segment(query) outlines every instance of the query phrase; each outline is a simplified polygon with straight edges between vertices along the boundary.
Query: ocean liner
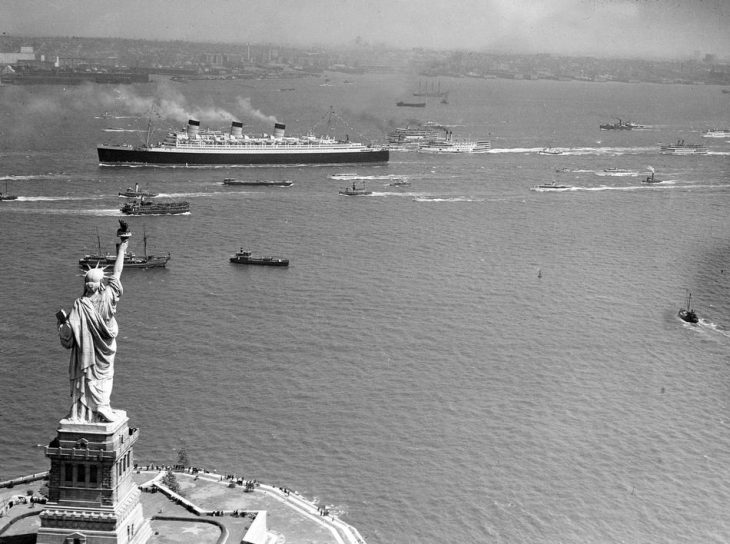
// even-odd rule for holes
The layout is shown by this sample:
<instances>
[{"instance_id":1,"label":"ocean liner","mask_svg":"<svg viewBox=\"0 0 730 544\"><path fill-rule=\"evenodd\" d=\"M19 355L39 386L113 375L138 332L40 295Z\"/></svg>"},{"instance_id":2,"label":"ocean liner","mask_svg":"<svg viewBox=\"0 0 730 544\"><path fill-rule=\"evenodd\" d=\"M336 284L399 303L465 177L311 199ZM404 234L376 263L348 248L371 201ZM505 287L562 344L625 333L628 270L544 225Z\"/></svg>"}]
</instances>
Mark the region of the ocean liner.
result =
<instances>
[{"instance_id":1,"label":"ocean liner","mask_svg":"<svg viewBox=\"0 0 730 544\"><path fill-rule=\"evenodd\" d=\"M243 123L233 121L230 131L200 130L200 121L190 119L186 129L169 133L163 142L135 147L130 145L101 145L97 147L100 165L139 164L166 165L263 165L324 164L385 162L389 160L388 148L353 142L348 137L344 140L310 135L299 137L285 136L285 124L275 123L273 135L251 136L243 134Z\"/></svg>"}]
</instances>

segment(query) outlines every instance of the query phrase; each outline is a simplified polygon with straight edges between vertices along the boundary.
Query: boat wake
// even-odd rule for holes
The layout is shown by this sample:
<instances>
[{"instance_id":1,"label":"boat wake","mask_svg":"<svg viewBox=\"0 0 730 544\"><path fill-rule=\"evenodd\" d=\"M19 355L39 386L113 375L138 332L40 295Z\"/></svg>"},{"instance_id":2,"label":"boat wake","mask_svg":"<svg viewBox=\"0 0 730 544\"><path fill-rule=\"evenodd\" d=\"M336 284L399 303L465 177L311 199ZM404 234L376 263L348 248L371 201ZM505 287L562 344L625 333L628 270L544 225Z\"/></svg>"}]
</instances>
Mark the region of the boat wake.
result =
<instances>
[{"instance_id":1,"label":"boat wake","mask_svg":"<svg viewBox=\"0 0 730 544\"><path fill-rule=\"evenodd\" d=\"M408 180L409 176L393 174L383 175L359 175L354 173L352 174L335 174L328 176L330 179L335 180L341 181L346 180Z\"/></svg>"},{"instance_id":2,"label":"boat wake","mask_svg":"<svg viewBox=\"0 0 730 544\"><path fill-rule=\"evenodd\" d=\"M40 208L7 208L7 212L22 213L27 213L47 215L62 215L85 216L104 216L117 217L122 215L118 208L106 209L72 209L48 208L44 209Z\"/></svg>"},{"instance_id":3,"label":"boat wake","mask_svg":"<svg viewBox=\"0 0 730 544\"><path fill-rule=\"evenodd\" d=\"M393 191L391 192L373 192L371 196L376 196L399 197L406 197L413 198L424 197L423 193L410 192L398 191Z\"/></svg>"},{"instance_id":4,"label":"boat wake","mask_svg":"<svg viewBox=\"0 0 730 544\"><path fill-rule=\"evenodd\" d=\"M214 192L206 192L172 193L159 193L156 199L163 198L178 198L199 197L203 197L210 196L216 194L224 195L228 197L233 193L230 192L216 191ZM242 192L238 192L239 195Z\"/></svg>"},{"instance_id":5,"label":"boat wake","mask_svg":"<svg viewBox=\"0 0 730 544\"><path fill-rule=\"evenodd\" d=\"M596 175L600 176L619 177L636 177L644 174L640 173L642 172L634 171L593 171L587 170L583 172L592 172Z\"/></svg>"},{"instance_id":6,"label":"boat wake","mask_svg":"<svg viewBox=\"0 0 730 544\"><path fill-rule=\"evenodd\" d=\"M0 176L0 181L19 181L34 180L57 179L67 179L71 177L67 174L61 173L49 173L47 174L25 175L12 175Z\"/></svg>"},{"instance_id":7,"label":"boat wake","mask_svg":"<svg viewBox=\"0 0 730 544\"><path fill-rule=\"evenodd\" d=\"M609 156L623 155L642 154L656 152L657 148L653 146L651 147L591 147L569 148L558 147L552 148L557 152L548 154L551 156L574 155L586 155ZM537 148L493 148L486 153L494 154L509 153L544 154L544 146Z\"/></svg>"},{"instance_id":8,"label":"boat wake","mask_svg":"<svg viewBox=\"0 0 730 544\"><path fill-rule=\"evenodd\" d=\"M102 115L101 115L93 117L96 119L140 119L140 117L136 116L118 116L108 114Z\"/></svg>"},{"instance_id":9,"label":"boat wake","mask_svg":"<svg viewBox=\"0 0 730 544\"><path fill-rule=\"evenodd\" d=\"M15 202L43 202L66 201L77 201L100 200L105 199L106 195L100 195L96 196L59 196L55 197L51 196L18 196Z\"/></svg>"},{"instance_id":10,"label":"boat wake","mask_svg":"<svg viewBox=\"0 0 730 544\"><path fill-rule=\"evenodd\" d=\"M476 198L468 196L416 196L413 201L420 202L483 202L485 199Z\"/></svg>"},{"instance_id":11,"label":"boat wake","mask_svg":"<svg viewBox=\"0 0 730 544\"><path fill-rule=\"evenodd\" d=\"M715 333L717 333L725 337L730 338L730 332L720 325L718 325L713 322L703 318L700 318L699 323L701 327L706 328Z\"/></svg>"},{"instance_id":12,"label":"boat wake","mask_svg":"<svg viewBox=\"0 0 730 544\"><path fill-rule=\"evenodd\" d=\"M580 187L570 186L566 186L564 187L531 187L530 190L537 192L564 192L569 191L580 190Z\"/></svg>"},{"instance_id":13,"label":"boat wake","mask_svg":"<svg viewBox=\"0 0 730 544\"><path fill-rule=\"evenodd\" d=\"M728 186L718 185L692 185L684 183L680 185L677 183L683 183L679 180L665 180L660 183L625 186L615 186L603 185L595 187L575 186L560 188L546 188L534 187L530 189L539 192L554 192L577 191L591 192L612 191L634 191L657 190L702 189L710 189L725 188Z\"/></svg>"},{"instance_id":14,"label":"boat wake","mask_svg":"<svg viewBox=\"0 0 730 544\"><path fill-rule=\"evenodd\" d=\"M137 129L133 129L115 128L111 127L113 128L107 128L102 130L105 132L130 132L128 133L137 132L146 132L145 130Z\"/></svg>"}]
</instances>

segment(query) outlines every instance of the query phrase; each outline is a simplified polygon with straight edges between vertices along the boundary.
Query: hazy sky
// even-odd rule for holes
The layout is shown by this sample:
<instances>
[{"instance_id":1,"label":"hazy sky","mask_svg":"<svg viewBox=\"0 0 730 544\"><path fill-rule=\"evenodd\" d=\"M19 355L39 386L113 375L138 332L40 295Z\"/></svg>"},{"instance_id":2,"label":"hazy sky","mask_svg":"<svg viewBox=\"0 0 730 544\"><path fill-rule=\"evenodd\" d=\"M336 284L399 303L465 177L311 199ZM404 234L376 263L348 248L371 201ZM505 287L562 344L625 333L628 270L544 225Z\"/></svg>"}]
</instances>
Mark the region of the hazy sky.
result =
<instances>
[{"instance_id":1,"label":"hazy sky","mask_svg":"<svg viewBox=\"0 0 730 544\"><path fill-rule=\"evenodd\" d=\"M402 47L422 47L440 49L469 49L578 55L686 57L697 51L730 58L730 0L267 0L0 0L0 31L13 35L114 37L170 40L275 43L297 45L326 44L352 44L357 37L369 43L382 43Z\"/></svg>"}]
</instances>

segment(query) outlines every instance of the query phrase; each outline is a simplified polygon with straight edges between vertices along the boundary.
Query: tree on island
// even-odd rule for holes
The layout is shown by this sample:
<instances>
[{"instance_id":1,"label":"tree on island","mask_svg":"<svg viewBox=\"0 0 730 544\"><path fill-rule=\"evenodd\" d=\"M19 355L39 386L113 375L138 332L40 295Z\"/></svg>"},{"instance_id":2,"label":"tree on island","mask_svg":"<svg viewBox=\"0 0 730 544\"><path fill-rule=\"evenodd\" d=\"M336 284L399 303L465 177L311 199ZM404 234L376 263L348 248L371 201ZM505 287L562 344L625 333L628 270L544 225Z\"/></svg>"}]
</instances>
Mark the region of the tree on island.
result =
<instances>
[{"instance_id":1,"label":"tree on island","mask_svg":"<svg viewBox=\"0 0 730 544\"><path fill-rule=\"evenodd\" d=\"M187 468L190 464L189 459L187 452L185 448L180 448L178 451L177 461L175 467L177 469L183 469Z\"/></svg>"},{"instance_id":2,"label":"tree on island","mask_svg":"<svg viewBox=\"0 0 730 544\"><path fill-rule=\"evenodd\" d=\"M162 485L163 485L175 493L180 495L180 487L176 477L170 468L163 477L161 481Z\"/></svg>"}]
</instances>

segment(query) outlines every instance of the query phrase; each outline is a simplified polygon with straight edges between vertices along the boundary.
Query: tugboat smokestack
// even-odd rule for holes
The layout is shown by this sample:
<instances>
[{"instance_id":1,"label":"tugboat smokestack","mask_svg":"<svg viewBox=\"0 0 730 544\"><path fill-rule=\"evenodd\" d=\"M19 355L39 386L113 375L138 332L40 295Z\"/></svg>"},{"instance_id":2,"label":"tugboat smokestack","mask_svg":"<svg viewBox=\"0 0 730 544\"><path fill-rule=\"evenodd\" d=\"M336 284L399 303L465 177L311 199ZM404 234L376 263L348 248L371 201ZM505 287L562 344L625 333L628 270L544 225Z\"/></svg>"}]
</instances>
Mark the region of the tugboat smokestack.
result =
<instances>
[{"instance_id":1,"label":"tugboat smokestack","mask_svg":"<svg viewBox=\"0 0 730 544\"><path fill-rule=\"evenodd\" d=\"M242 130L243 124L240 122L234 121L232 122L231 131L231 136L235 138L241 138L242 136Z\"/></svg>"},{"instance_id":2,"label":"tugboat smokestack","mask_svg":"<svg viewBox=\"0 0 730 544\"><path fill-rule=\"evenodd\" d=\"M187 132L188 138L193 139L198 135L199 130L200 122L196 120L191 119L188 121Z\"/></svg>"},{"instance_id":3,"label":"tugboat smokestack","mask_svg":"<svg viewBox=\"0 0 730 544\"><path fill-rule=\"evenodd\" d=\"M273 138L276 139L281 139L284 137L285 131L285 125L280 123L275 123L274 127Z\"/></svg>"}]
</instances>

